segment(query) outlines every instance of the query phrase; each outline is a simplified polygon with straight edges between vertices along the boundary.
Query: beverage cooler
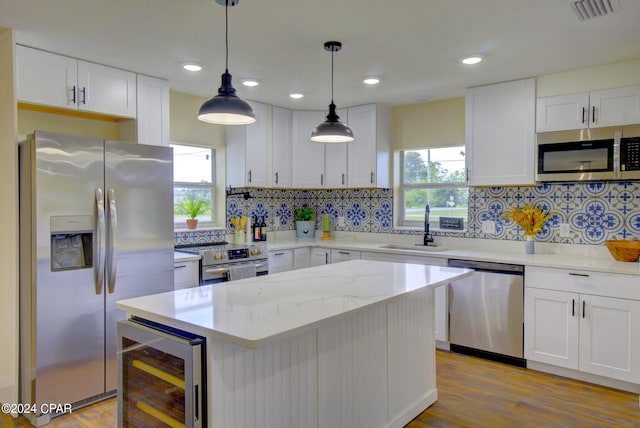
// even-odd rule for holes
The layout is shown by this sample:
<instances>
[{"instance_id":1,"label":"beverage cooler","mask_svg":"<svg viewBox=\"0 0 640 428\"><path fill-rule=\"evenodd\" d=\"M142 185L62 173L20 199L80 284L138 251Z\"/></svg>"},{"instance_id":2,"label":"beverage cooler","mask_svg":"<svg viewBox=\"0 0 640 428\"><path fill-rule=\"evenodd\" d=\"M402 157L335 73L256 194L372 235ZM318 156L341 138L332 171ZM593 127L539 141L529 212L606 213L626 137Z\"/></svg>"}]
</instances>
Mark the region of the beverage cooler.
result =
<instances>
[{"instance_id":1,"label":"beverage cooler","mask_svg":"<svg viewBox=\"0 0 640 428\"><path fill-rule=\"evenodd\" d=\"M206 372L206 345L203 337L135 317L118 322L117 332L118 338L118 427L207 427Z\"/></svg>"}]
</instances>

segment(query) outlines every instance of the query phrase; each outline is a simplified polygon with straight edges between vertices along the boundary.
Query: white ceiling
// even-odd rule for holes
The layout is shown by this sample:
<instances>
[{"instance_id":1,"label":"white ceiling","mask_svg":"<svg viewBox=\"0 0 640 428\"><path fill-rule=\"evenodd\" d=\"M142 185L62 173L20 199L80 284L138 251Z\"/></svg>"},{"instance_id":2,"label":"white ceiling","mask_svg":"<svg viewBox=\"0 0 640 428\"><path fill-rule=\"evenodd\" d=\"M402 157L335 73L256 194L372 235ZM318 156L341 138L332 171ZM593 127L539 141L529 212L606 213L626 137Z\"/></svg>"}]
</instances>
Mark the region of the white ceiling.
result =
<instances>
[{"instance_id":1,"label":"white ceiling","mask_svg":"<svg viewBox=\"0 0 640 428\"><path fill-rule=\"evenodd\" d=\"M339 108L373 102L400 105L463 95L467 87L640 58L640 0L619 0L620 12L580 23L568 0L241 0L237 6L229 8L229 69L240 97L295 109L326 109L330 99L331 55L323 50L324 41L337 40L343 43L343 50L335 55L335 102ZM217 91L224 68L224 7L210 0L0 0L0 27L14 28L18 43L91 61L168 79L172 90L208 97ZM486 55L485 61L475 66L464 66L457 60L470 52ZM206 68L197 75L181 69L181 61L198 61ZM375 87L366 87L360 81L367 75L380 75L383 81ZM260 85L254 88L243 87L239 80L249 77L259 79ZM292 91L302 91L306 97L300 100L291 100L287 94Z\"/></svg>"}]
</instances>

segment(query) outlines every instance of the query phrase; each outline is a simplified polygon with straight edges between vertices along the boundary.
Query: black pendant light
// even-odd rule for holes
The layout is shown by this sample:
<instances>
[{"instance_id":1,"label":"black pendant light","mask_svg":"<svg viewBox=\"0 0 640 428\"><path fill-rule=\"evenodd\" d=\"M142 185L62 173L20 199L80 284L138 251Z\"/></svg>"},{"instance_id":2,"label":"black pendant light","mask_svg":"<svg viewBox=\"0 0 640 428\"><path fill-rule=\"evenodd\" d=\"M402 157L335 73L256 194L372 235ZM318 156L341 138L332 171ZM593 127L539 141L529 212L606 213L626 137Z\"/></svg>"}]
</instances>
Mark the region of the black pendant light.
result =
<instances>
[{"instance_id":1,"label":"black pendant light","mask_svg":"<svg viewBox=\"0 0 640 428\"><path fill-rule=\"evenodd\" d=\"M228 70L228 7L237 5L240 0L215 0L217 3L225 6L225 46L226 50L225 65L225 72L221 76L222 82L217 94L203 103L199 110L197 118L202 121L216 124L231 125L244 125L254 123L256 119L252 107L246 102L236 96L236 91L232 85L232 77Z\"/></svg>"},{"instance_id":2,"label":"black pendant light","mask_svg":"<svg viewBox=\"0 0 640 428\"><path fill-rule=\"evenodd\" d=\"M331 102L329 106L329 112L324 122L320 124L312 131L311 140L315 142L326 143L342 143L354 141L353 131L347 126L339 121L339 117L336 113L336 107L333 100L333 82L334 68L333 59L334 53L341 50L342 44L336 41L329 41L324 44L325 51L331 52Z\"/></svg>"}]
</instances>

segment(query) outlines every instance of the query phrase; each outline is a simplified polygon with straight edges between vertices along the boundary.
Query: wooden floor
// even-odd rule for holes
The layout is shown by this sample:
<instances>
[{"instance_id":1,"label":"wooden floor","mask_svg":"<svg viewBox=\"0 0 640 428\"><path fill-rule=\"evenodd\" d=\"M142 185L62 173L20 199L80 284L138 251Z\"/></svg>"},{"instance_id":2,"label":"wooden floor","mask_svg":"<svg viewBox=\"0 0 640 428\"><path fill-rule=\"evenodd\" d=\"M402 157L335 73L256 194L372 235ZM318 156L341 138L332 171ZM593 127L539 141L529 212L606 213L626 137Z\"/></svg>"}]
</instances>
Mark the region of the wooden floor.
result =
<instances>
[{"instance_id":1,"label":"wooden floor","mask_svg":"<svg viewBox=\"0 0 640 428\"><path fill-rule=\"evenodd\" d=\"M640 428L639 396L633 394L572 380L453 353L437 351L437 367L438 401L409 424L406 428L445 427L564 427L629 427ZM75 411L71 414L54 419L46 428L111 428L117 425L116 399L112 399ZM29 423L23 418L13 419L0 413L0 427L29 427Z\"/></svg>"}]
</instances>

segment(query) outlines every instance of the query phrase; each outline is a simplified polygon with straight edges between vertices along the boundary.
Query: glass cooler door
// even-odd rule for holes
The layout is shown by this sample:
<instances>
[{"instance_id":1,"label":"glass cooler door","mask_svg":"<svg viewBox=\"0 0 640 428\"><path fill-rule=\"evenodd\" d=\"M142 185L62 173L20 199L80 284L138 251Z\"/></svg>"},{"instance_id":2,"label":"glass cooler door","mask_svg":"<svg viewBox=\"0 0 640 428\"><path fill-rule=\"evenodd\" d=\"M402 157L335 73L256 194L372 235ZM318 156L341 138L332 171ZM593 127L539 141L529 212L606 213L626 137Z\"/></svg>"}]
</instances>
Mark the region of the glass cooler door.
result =
<instances>
[{"instance_id":1,"label":"glass cooler door","mask_svg":"<svg viewBox=\"0 0 640 428\"><path fill-rule=\"evenodd\" d=\"M193 334L134 317L128 320L118 322L118 427L206 427L205 348L205 339Z\"/></svg>"}]
</instances>

